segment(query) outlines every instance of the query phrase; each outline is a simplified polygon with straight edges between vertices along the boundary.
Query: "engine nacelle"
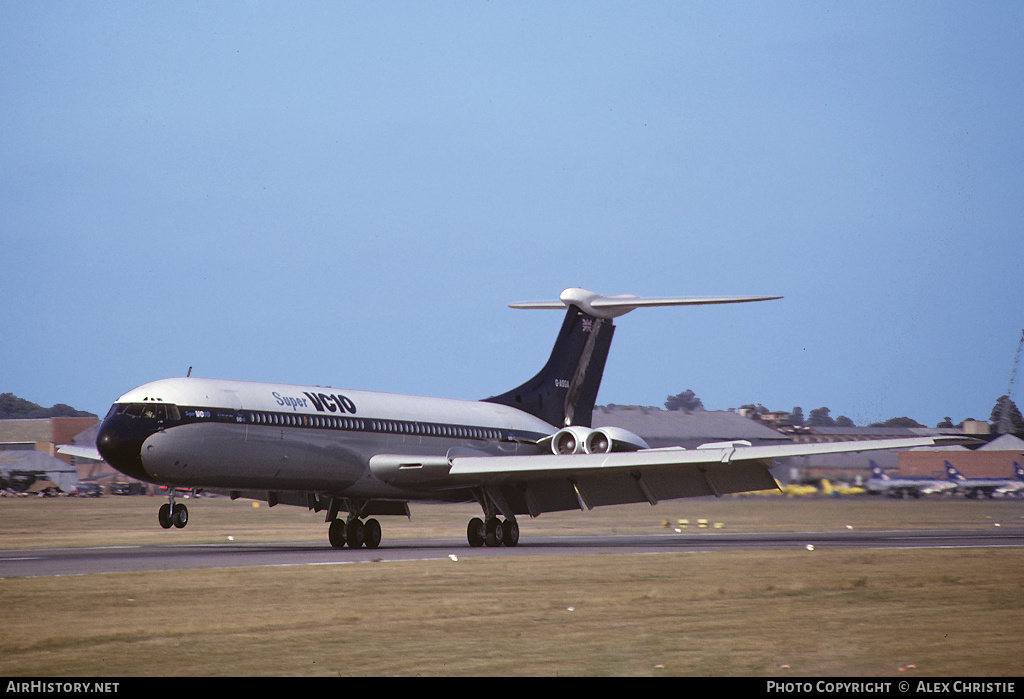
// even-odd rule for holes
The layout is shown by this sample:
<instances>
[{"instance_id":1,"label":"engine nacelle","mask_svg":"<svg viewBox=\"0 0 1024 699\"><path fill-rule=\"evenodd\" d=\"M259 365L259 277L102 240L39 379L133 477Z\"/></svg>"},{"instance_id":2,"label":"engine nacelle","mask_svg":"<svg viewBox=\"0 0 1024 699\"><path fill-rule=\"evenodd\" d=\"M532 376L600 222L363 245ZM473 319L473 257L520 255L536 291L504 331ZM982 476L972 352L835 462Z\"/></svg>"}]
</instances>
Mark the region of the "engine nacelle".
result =
<instances>
[{"instance_id":1,"label":"engine nacelle","mask_svg":"<svg viewBox=\"0 0 1024 699\"><path fill-rule=\"evenodd\" d=\"M570 426L560 430L549 438L552 453L556 455L578 454L585 453L589 454L634 451L650 448L643 439L627 430L616 427L604 427L593 429L580 426Z\"/></svg>"},{"instance_id":2,"label":"engine nacelle","mask_svg":"<svg viewBox=\"0 0 1024 699\"><path fill-rule=\"evenodd\" d=\"M582 426L570 426L560 430L551 437L551 451L556 455L577 454L584 453L586 439L590 432L590 429Z\"/></svg>"},{"instance_id":3,"label":"engine nacelle","mask_svg":"<svg viewBox=\"0 0 1024 699\"><path fill-rule=\"evenodd\" d=\"M625 429L611 426L594 429L588 434L583 447L587 453L603 453L635 451L650 448L648 444L640 437Z\"/></svg>"}]
</instances>

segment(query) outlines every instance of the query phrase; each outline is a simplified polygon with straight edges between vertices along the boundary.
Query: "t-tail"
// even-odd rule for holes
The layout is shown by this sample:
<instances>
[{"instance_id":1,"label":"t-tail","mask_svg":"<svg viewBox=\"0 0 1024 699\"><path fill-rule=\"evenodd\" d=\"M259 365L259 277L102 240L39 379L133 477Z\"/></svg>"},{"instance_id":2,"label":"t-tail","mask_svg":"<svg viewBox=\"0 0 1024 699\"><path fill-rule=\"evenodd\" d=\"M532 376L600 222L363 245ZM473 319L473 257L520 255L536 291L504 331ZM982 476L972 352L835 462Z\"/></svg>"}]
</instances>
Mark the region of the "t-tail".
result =
<instances>
[{"instance_id":1,"label":"t-tail","mask_svg":"<svg viewBox=\"0 0 1024 699\"><path fill-rule=\"evenodd\" d=\"M949 480L959 481L966 480L964 475L957 469L948 461L944 461L945 466L948 476Z\"/></svg>"},{"instance_id":2,"label":"t-tail","mask_svg":"<svg viewBox=\"0 0 1024 699\"><path fill-rule=\"evenodd\" d=\"M613 319L638 308L647 306L696 305L749 302L782 298L765 296L745 297L653 298L645 299L632 295L605 296L579 288L563 290L559 300L510 304L511 308L534 309L567 309L566 315L547 363L533 378L508 392L485 399L484 401L510 406L531 414L556 427L576 425L590 427L597 396L615 328Z\"/></svg>"},{"instance_id":3,"label":"t-tail","mask_svg":"<svg viewBox=\"0 0 1024 699\"><path fill-rule=\"evenodd\" d=\"M879 465L873 460L869 460L870 466L871 477L876 479L885 480L889 480L889 477Z\"/></svg>"}]
</instances>

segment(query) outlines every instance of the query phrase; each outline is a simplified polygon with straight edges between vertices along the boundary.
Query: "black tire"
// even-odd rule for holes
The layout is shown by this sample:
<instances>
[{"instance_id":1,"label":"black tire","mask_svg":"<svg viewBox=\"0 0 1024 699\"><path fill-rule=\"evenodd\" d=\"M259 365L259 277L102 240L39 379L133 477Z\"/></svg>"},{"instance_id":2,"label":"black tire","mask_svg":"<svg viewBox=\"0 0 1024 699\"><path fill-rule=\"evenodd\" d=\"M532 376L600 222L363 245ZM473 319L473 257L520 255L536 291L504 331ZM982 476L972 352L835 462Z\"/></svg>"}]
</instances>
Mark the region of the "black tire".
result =
<instances>
[{"instance_id":1,"label":"black tire","mask_svg":"<svg viewBox=\"0 0 1024 699\"><path fill-rule=\"evenodd\" d=\"M503 529L502 522L496 517L488 519L485 525L485 544L489 547L496 547L502 545L503 533Z\"/></svg>"},{"instance_id":2,"label":"black tire","mask_svg":"<svg viewBox=\"0 0 1024 699\"><path fill-rule=\"evenodd\" d=\"M364 524L358 520L352 520L346 527L346 540L350 548L357 549L363 546L364 542Z\"/></svg>"},{"instance_id":3,"label":"black tire","mask_svg":"<svg viewBox=\"0 0 1024 699\"><path fill-rule=\"evenodd\" d=\"M474 518L470 520L467 529L467 536L468 542L471 547L479 547L483 546L485 537L484 534L484 522L479 518Z\"/></svg>"},{"instance_id":4,"label":"black tire","mask_svg":"<svg viewBox=\"0 0 1024 699\"><path fill-rule=\"evenodd\" d=\"M519 528L518 523L514 520L505 520L503 527L503 532L502 543L508 547L513 547L517 545L519 541Z\"/></svg>"},{"instance_id":5,"label":"black tire","mask_svg":"<svg viewBox=\"0 0 1024 699\"><path fill-rule=\"evenodd\" d=\"M163 504L158 511L158 520L161 527L165 529L171 528L173 524L171 516L171 508L169 504Z\"/></svg>"},{"instance_id":6,"label":"black tire","mask_svg":"<svg viewBox=\"0 0 1024 699\"><path fill-rule=\"evenodd\" d=\"M346 537L346 530L345 521L336 519L330 523L328 535L329 541L334 548L344 548L347 542Z\"/></svg>"},{"instance_id":7,"label":"black tire","mask_svg":"<svg viewBox=\"0 0 1024 699\"><path fill-rule=\"evenodd\" d=\"M171 518L174 526L180 529L185 527L188 522L188 511L185 505L175 504Z\"/></svg>"},{"instance_id":8,"label":"black tire","mask_svg":"<svg viewBox=\"0 0 1024 699\"><path fill-rule=\"evenodd\" d=\"M382 531L379 522L375 519L368 519L364 524L364 546L369 549L376 549L380 544L382 536Z\"/></svg>"}]
</instances>

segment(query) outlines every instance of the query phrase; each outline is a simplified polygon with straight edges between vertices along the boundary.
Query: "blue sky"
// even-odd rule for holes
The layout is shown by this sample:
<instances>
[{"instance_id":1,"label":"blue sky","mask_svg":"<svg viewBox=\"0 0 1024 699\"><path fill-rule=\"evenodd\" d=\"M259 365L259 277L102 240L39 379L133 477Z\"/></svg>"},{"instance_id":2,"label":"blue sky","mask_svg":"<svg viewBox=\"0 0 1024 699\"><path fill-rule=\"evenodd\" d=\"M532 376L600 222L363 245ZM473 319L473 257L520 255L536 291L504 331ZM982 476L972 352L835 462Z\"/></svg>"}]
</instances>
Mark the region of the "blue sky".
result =
<instances>
[{"instance_id":1,"label":"blue sky","mask_svg":"<svg viewBox=\"0 0 1024 699\"><path fill-rule=\"evenodd\" d=\"M1017 2L378 2L11 2L0 3L0 387L44 406L60 402L102 414L118 395L153 378L192 374L476 399L503 392L532 375L546 359L562 317L557 311L510 311L509 302L555 298L565 286L648 296L771 294L784 300L749 305L639 310L620 319L598 403L662 405L667 395L692 388L710 410L759 402L773 409L828 407L860 424L905 415L932 426L944 417L985 419L1007 386L1024 319L1021 273L1024 252L1024 6Z\"/></svg>"}]
</instances>

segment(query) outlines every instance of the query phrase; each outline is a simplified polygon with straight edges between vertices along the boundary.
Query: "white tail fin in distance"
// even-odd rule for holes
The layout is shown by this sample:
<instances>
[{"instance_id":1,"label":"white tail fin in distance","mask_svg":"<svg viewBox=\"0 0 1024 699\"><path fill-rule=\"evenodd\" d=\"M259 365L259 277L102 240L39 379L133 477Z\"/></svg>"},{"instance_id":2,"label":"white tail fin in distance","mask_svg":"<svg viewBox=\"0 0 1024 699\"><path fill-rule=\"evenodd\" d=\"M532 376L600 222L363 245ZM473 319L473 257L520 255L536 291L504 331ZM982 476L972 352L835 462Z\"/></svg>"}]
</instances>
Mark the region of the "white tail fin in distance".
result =
<instances>
[{"instance_id":1,"label":"white tail fin in distance","mask_svg":"<svg viewBox=\"0 0 1024 699\"><path fill-rule=\"evenodd\" d=\"M660 306L725 304L751 302L780 299L782 296L693 297L666 297L644 298L634 295L602 295L579 287L566 289L562 292L558 301L545 301L514 303L508 306L518 309L566 309L572 304L595 318L609 319L618 317L638 308Z\"/></svg>"}]
</instances>

